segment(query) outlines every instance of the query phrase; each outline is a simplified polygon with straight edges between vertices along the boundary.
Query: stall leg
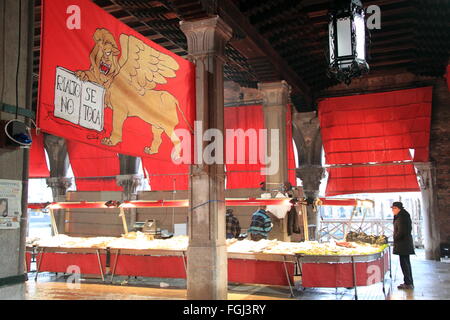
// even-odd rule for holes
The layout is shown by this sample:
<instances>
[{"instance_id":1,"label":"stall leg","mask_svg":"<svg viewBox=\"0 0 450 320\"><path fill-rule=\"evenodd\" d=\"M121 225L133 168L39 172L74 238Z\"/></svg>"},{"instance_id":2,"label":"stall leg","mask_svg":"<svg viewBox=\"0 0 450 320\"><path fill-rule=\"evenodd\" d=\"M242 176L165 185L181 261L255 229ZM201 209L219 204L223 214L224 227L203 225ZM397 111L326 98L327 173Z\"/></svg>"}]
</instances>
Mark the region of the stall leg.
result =
<instances>
[{"instance_id":1,"label":"stall leg","mask_svg":"<svg viewBox=\"0 0 450 320\"><path fill-rule=\"evenodd\" d=\"M391 256L392 258L391 254L391 250L389 246L388 248L389 258L389 268L390 274L391 284L392 282L392 271L391 260L392 262Z\"/></svg>"},{"instance_id":2,"label":"stall leg","mask_svg":"<svg viewBox=\"0 0 450 320\"><path fill-rule=\"evenodd\" d=\"M356 267L353 256L351 259L352 261L353 277L353 281L355 292L355 300L358 300L357 289L356 272Z\"/></svg>"},{"instance_id":3,"label":"stall leg","mask_svg":"<svg viewBox=\"0 0 450 320\"><path fill-rule=\"evenodd\" d=\"M187 263L186 258L185 251L182 251L182 257L185 271L186 275L186 280L187 278Z\"/></svg>"},{"instance_id":4,"label":"stall leg","mask_svg":"<svg viewBox=\"0 0 450 320\"><path fill-rule=\"evenodd\" d=\"M96 250L99 266L102 278L103 283L105 280L104 276L103 269L101 261L100 254L99 250Z\"/></svg>"},{"instance_id":5,"label":"stall leg","mask_svg":"<svg viewBox=\"0 0 450 320\"><path fill-rule=\"evenodd\" d=\"M120 253L120 249L117 249L116 256L116 257L113 268L112 272L111 283L113 283L113 280L116 268L117 263Z\"/></svg>"},{"instance_id":6,"label":"stall leg","mask_svg":"<svg viewBox=\"0 0 450 320\"><path fill-rule=\"evenodd\" d=\"M386 296L385 289L385 252L383 252L382 257L382 273L381 278L382 276L382 289L384 296Z\"/></svg>"},{"instance_id":7,"label":"stall leg","mask_svg":"<svg viewBox=\"0 0 450 320\"><path fill-rule=\"evenodd\" d=\"M291 297L294 297L294 294L291 282L289 276L289 275L286 264L286 258L287 257L283 256L283 261L284 259L283 263L284 267L287 280L288 281L291 294Z\"/></svg>"}]
</instances>

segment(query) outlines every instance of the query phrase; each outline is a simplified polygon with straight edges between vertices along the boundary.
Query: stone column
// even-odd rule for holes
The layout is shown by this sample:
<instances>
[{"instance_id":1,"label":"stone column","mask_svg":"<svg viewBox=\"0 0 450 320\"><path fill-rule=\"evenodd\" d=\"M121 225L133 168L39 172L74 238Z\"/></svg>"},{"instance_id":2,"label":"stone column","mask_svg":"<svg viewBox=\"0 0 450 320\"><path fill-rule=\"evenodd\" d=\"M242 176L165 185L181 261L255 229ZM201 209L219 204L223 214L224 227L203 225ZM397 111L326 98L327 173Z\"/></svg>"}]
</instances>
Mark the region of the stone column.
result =
<instances>
[{"instance_id":1,"label":"stone column","mask_svg":"<svg viewBox=\"0 0 450 320\"><path fill-rule=\"evenodd\" d=\"M7 112L3 108L5 104L31 110L32 106L31 100L32 96L33 38L33 2L24 0L20 8L18 0L1 0L0 5L0 120L5 122L0 126L0 130L4 130L4 124L8 121L16 118L15 114ZM0 148L0 179L14 180L22 183L20 228L14 229L0 229L0 281L6 285L0 288L4 297L18 297L19 291L17 287L8 287L9 284L22 282L26 280L24 272L25 240L27 234L28 218L27 210L29 150L25 148L9 149ZM30 120L20 115L16 117L31 127Z\"/></svg>"},{"instance_id":2,"label":"stone column","mask_svg":"<svg viewBox=\"0 0 450 320\"><path fill-rule=\"evenodd\" d=\"M308 203L307 210L308 219L309 237L310 240L319 240L320 217L320 213L316 211L312 204L319 195L319 189L321 181L325 173L325 169L319 165L306 165L304 166L299 166L296 171L297 177L302 180L303 188L303 192Z\"/></svg>"},{"instance_id":3,"label":"stone column","mask_svg":"<svg viewBox=\"0 0 450 320\"><path fill-rule=\"evenodd\" d=\"M227 299L227 253L225 237L224 165L215 163L207 165L201 156L196 156L196 163L191 166L191 174L189 196L190 204L188 216L188 226L189 240L187 274L187 299L191 300L204 299ZM201 122L201 129L196 131L194 150L196 155L203 150L206 144L200 135L210 128L214 128L224 132L224 84L223 75L224 51L226 43L232 36L232 30L218 17L192 21L181 21L180 27L187 37L188 49L191 61L195 62L196 76L196 120Z\"/></svg>"},{"instance_id":4,"label":"stone column","mask_svg":"<svg viewBox=\"0 0 450 320\"><path fill-rule=\"evenodd\" d=\"M286 134L286 118L287 106L289 102L290 88L286 81L259 83L258 86L263 98L263 108L265 129L267 129L267 150L266 154L271 157L277 154L279 162L278 170L273 173L266 175L266 186L267 190L281 190L284 183L288 182L288 168ZM269 235L269 239L277 239L281 241L290 241L290 237L287 232L287 219L280 219L272 216L273 228ZM272 130L278 130L278 141L274 141L276 144L272 146Z\"/></svg>"},{"instance_id":5,"label":"stone column","mask_svg":"<svg viewBox=\"0 0 450 320\"><path fill-rule=\"evenodd\" d=\"M320 132L320 124L316 112L309 112L301 113L295 112L293 116L293 135L297 148L299 162L299 166L296 171L297 177L301 179L302 181L304 195L310 204L307 207L309 234L310 240L319 240L318 234L320 226L320 213L316 211L312 204L319 195L319 190L321 181L325 174L325 170L322 166L322 142Z\"/></svg>"},{"instance_id":6,"label":"stone column","mask_svg":"<svg viewBox=\"0 0 450 320\"><path fill-rule=\"evenodd\" d=\"M414 163L422 196L422 215L424 219L424 239L425 255L427 260L435 260L440 261L440 236L437 224L437 205L435 191L434 193L436 182L435 184L434 172L435 170L431 163Z\"/></svg>"},{"instance_id":7,"label":"stone column","mask_svg":"<svg viewBox=\"0 0 450 320\"><path fill-rule=\"evenodd\" d=\"M62 202L66 201L66 191L71 186L72 182L71 178L66 178L69 162L66 143L65 139L60 137L55 136L48 134L44 134L44 146L48 154L50 171L50 177L46 179L47 185L52 191L53 201L58 202ZM65 210L54 210L54 215L59 234L65 232Z\"/></svg>"}]
</instances>

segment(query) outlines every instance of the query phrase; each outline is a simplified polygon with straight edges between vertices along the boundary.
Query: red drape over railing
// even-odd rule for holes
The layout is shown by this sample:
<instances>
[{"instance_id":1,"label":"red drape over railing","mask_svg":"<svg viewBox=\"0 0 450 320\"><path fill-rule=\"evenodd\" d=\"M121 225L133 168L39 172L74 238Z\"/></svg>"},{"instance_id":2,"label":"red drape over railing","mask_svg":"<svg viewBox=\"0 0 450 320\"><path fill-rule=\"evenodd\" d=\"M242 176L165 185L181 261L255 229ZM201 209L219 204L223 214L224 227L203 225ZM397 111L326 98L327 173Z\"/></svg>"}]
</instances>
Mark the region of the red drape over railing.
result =
<instances>
[{"instance_id":1,"label":"red drape over railing","mask_svg":"<svg viewBox=\"0 0 450 320\"><path fill-rule=\"evenodd\" d=\"M294 152L292 132L292 106L290 105L289 104L286 119L286 129L287 145L288 167L288 181L292 184L290 185L295 186L297 185L296 181L296 165Z\"/></svg>"},{"instance_id":2,"label":"red drape over railing","mask_svg":"<svg viewBox=\"0 0 450 320\"><path fill-rule=\"evenodd\" d=\"M116 184L116 175L120 175L120 161L117 153L107 151L103 149L75 141L67 140L67 147L70 161L75 178L77 191L122 191L122 188Z\"/></svg>"},{"instance_id":3,"label":"red drape over railing","mask_svg":"<svg viewBox=\"0 0 450 320\"><path fill-rule=\"evenodd\" d=\"M390 163L400 161L412 161L423 162L428 161L432 88L425 87L398 91L324 99L319 105L319 115L321 126L321 130L327 164L334 165L380 163ZM419 191L417 180L412 165L394 165L390 166L380 166L344 168L328 168L329 175L326 196L354 193L371 192ZM414 156L411 155L410 149L414 149Z\"/></svg>"},{"instance_id":4,"label":"red drape over railing","mask_svg":"<svg viewBox=\"0 0 450 320\"><path fill-rule=\"evenodd\" d=\"M33 130L32 135L32 144L30 148L29 173L29 178L44 178L49 177L49 170L47 164L45 153L44 144L44 137L42 133L37 135Z\"/></svg>"},{"instance_id":5,"label":"red drape over railing","mask_svg":"<svg viewBox=\"0 0 450 320\"><path fill-rule=\"evenodd\" d=\"M175 164L171 161L161 160L149 157L142 157L142 164L149 182L150 187L152 191L159 190L157 191L182 190L187 190L189 185L189 164Z\"/></svg>"},{"instance_id":6,"label":"red drape over railing","mask_svg":"<svg viewBox=\"0 0 450 320\"><path fill-rule=\"evenodd\" d=\"M231 160L226 158L226 189L249 188L256 188L260 187L260 183L265 181L265 177L261 173L262 164L261 163L259 153L266 150L259 151L260 141L263 137L259 133L261 129L264 129L264 119L262 105L251 105L247 106L240 106L226 107L224 113L224 124L225 130L230 129L241 129L246 132L249 129L255 129L257 139L256 146L256 153L250 151L249 139L246 138L245 154L240 155L237 152L236 142L234 152L236 160L240 160L246 162L242 164L234 163L229 163ZM227 147L226 138L225 140L225 150Z\"/></svg>"},{"instance_id":7,"label":"red drape over railing","mask_svg":"<svg viewBox=\"0 0 450 320\"><path fill-rule=\"evenodd\" d=\"M256 152L251 152L248 145L249 140L247 137L245 154L242 160L246 163L242 164L235 163L233 164L227 162L226 167L227 172L226 174L227 178L226 185L226 189L247 188L256 188L260 187L260 183L265 181L265 176L261 174L262 163L260 154L265 154L265 150L259 150L265 147L267 141L263 141L260 145L260 139L265 139L265 136L259 134L259 130L264 129L264 117L262 105L245 106L226 107L224 112L225 124L225 129L241 129L246 132L249 129L255 129L257 136L257 145ZM292 120L291 107L289 104L286 114L286 137L288 164L288 180L294 187L296 184L296 178L295 171L296 165L293 147L292 128ZM235 152L238 150L235 144Z\"/></svg>"}]
</instances>

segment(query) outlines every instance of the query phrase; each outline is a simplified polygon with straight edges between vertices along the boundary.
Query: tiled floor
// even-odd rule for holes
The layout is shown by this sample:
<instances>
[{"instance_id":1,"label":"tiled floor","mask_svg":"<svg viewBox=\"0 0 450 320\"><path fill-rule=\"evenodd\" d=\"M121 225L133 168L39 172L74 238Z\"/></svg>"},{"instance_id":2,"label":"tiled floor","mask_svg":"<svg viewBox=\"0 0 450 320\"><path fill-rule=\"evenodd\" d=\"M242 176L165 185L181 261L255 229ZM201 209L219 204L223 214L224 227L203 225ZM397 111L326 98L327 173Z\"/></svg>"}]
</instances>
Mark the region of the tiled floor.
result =
<instances>
[{"instance_id":1,"label":"tiled floor","mask_svg":"<svg viewBox=\"0 0 450 320\"><path fill-rule=\"evenodd\" d=\"M56 278L54 274L44 273L39 275L37 282L34 281L34 274L30 272L30 278L25 284L9 287L0 287L0 299L59 300L164 300L186 300L186 281L181 279L132 278L120 277L114 278L114 285L102 283L100 279L85 279L81 281L79 288L69 288L67 282L67 277L61 276ZM450 259L445 259L440 262L425 260L423 250L417 250L417 255L411 257L415 289L406 291L397 289L397 285L403 282L402 275L397 256L393 255L392 268L392 278L387 274L385 281L385 294L383 294L381 283L366 287L357 287L358 300L450 300ZM297 287L294 291L295 297L290 297L290 291L288 287L257 285L229 284L228 300L351 300L355 298L355 290L343 288L334 289L324 288L308 288L303 290L297 282Z\"/></svg>"}]
</instances>

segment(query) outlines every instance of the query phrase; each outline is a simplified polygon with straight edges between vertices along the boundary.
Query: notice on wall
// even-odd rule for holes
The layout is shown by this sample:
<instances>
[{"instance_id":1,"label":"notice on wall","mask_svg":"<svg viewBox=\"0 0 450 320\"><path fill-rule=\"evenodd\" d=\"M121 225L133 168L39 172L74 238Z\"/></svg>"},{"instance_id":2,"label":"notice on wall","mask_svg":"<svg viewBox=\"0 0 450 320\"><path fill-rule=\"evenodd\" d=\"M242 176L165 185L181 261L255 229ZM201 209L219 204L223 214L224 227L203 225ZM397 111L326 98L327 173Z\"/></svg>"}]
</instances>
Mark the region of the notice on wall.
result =
<instances>
[{"instance_id":1,"label":"notice on wall","mask_svg":"<svg viewBox=\"0 0 450 320\"><path fill-rule=\"evenodd\" d=\"M22 182L15 180L6 180L0 179L0 229L16 229L20 227L21 208L22 186Z\"/></svg>"},{"instance_id":2,"label":"notice on wall","mask_svg":"<svg viewBox=\"0 0 450 320\"><path fill-rule=\"evenodd\" d=\"M98 131L102 131L104 123L104 88L94 83L87 81L82 81L76 77L73 72L61 67L56 67L54 111L55 117L61 118L70 122L88 129L92 129Z\"/></svg>"}]
</instances>

